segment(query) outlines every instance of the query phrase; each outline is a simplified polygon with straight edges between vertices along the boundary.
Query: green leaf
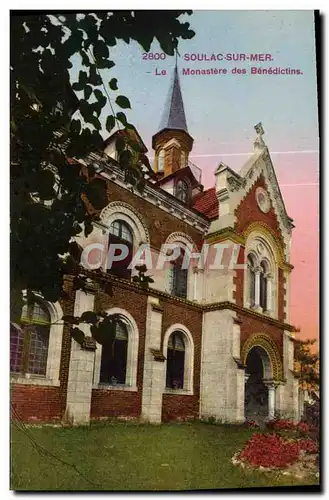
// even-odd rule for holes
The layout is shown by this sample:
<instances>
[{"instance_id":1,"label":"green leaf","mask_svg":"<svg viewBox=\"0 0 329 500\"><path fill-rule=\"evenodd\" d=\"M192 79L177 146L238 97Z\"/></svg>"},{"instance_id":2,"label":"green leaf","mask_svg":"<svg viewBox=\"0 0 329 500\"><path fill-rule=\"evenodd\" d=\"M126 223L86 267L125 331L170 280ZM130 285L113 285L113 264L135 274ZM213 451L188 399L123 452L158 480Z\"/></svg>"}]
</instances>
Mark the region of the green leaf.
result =
<instances>
[{"instance_id":1,"label":"green leaf","mask_svg":"<svg viewBox=\"0 0 329 500\"><path fill-rule=\"evenodd\" d=\"M75 324L79 324L79 318L77 318L72 315L65 315L62 317L62 321L64 321L64 323Z\"/></svg>"},{"instance_id":2,"label":"green leaf","mask_svg":"<svg viewBox=\"0 0 329 500\"><path fill-rule=\"evenodd\" d=\"M85 100L88 100L92 92L92 87L89 85L87 85L84 89L84 96Z\"/></svg>"},{"instance_id":3,"label":"green leaf","mask_svg":"<svg viewBox=\"0 0 329 500\"><path fill-rule=\"evenodd\" d=\"M117 119L126 127L127 123L127 120L125 114L122 112L118 112L116 115Z\"/></svg>"},{"instance_id":4,"label":"green leaf","mask_svg":"<svg viewBox=\"0 0 329 500\"><path fill-rule=\"evenodd\" d=\"M92 311L87 311L83 312L80 318L80 322L90 323L94 325L98 322L98 317L96 313Z\"/></svg>"},{"instance_id":5,"label":"green leaf","mask_svg":"<svg viewBox=\"0 0 329 500\"><path fill-rule=\"evenodd\" d=\"M73 119L71 122L71 129L72 133L78 135L80 132L81 128L81 124L80 120L76 119Z\"/></svg>"},{"instance_id":6,"label":"green leaf","mask_svg":"<svg viewBox=\"0 0 329 500\"><path fill-rule=\"evenodd\" d=\"M113 115L109 115L107 118L106 123L106 129L109 133L115 126L115 119Z\"/></svg>"},{"instance_id":7,"label":"green leaf","mask_svg":"<svg viewBox=\"0 0 329 500\"><path fill-rule=\"evenodd\" d=\"M117 90L118 88L117 84L117 80L116 78L112 78L109 83L109 86L111 90Z\"/></svg>"},{"instance_id":8,"label":"green leaf","mask_svg":"<svg viewBox=\"0 0 329 500\"><path fill-rule=\"evenodd\" d=\"M130 102L128 98L124 96L121 95L117 97L115 102L118 106L124 109L131 108Z\"/></svg>"},{"instance_id":9,"label":"green leaf","mask_svg":"<svg viewBox=\"0 0 329 500\"><path fill-rule=\"evenodd\" d=\"M72 84L72 89L76 91L82 91L84 89L84 85L80 84L82 83L76 82Z\"/></svg>"},{"instance_id":10,"label":"green leaf","mask_svg":"<svg viewBox=\"0 0 329 500\"><path fill-rule=\"evenodd\" d=\"M76 327L71 329L71 335L72 337L78 344L83 345L84 339L85 339L85 335L83 331Z\"/></svg>"},{"instance_id":11,"label":"green leaf","mask_svg":"<svg viewBox=\"0 0 329 500\"><path fill-rule=\"evenodd\" d=\"M119 136L116 140L116 150L120 153L124 151L126 144L124 138L121 136Z\"/></svg>"}]
</instances>

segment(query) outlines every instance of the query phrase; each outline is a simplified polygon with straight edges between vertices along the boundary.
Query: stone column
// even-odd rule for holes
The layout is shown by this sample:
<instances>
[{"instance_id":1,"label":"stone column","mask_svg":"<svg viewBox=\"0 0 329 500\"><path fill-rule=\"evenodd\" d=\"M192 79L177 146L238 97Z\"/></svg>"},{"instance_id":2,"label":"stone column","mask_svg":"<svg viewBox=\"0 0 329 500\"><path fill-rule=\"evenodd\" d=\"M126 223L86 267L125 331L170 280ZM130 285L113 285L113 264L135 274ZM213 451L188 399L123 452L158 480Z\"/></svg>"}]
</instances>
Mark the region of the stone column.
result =
<instances>
[{"instance_id":1,"label":"stone column","mask_svg":"<svg viewBox=\"0 0 329 500\"><path fill-rule=\"evenodd\" d=\"M85 332L86 338L83 347L72 338L68 380L66 408L64 420L74 425L88 425L90 421L90 409L93 379L94 359L96 343L90 334L90 325L81 323L78 327ZM81 290L77 290L75 299L74 316L80 316L85 311L94 310L94 292L91 287L90 292L86 293Z\"/></svg>"},{"instance_id":2,"label":"stone column","mask_svg":"<svg viewBox=\"0 0 329 500\"><path fill-rule=\"evenodd\" d=\"M265 384L268 388L268 418L272 420L273 419L275 418L275 385L273 381L268 381L270 382L264 382Z\"/></svg>"},{"instance_id":3,"label":"stone column","mask_svg":"<svg viewBox=\"0 0 329 500\"><path fill-rule=\"evenodd\" d=\"M159 299L152 297L148 297L146 327L144 365L143 383L142 404L141 416L143 420L152 423L161 423L162 415L162 399L165 383L165 378L164 363L165 359L162 353L161 346L162 315L163 311L162 307L159 303Z\"/></svg>"},{"instance_id":4,"label":"stone column","mask_svg":"<svg viewBox=\"0 0 329 500\"><path fill-rule=\"evenodd\" d=\"M254 309L257 311L262 311L261 307L260 306L260 277L261 269L260 267L256 267L255 270L255 300Z\"/></svg>"},{"instance_id":5,"label":"stone column","mask_svg":"<svg viewBox=\"0 0 329 500\"><path fill-rule=\"evenodd\" d=\"M273 275L270 273L268 273L266 277L267 277L267 298L266 311L271 315L273 315L273 295L272 297L273 291Z\"/></svg>"}]
</instances>

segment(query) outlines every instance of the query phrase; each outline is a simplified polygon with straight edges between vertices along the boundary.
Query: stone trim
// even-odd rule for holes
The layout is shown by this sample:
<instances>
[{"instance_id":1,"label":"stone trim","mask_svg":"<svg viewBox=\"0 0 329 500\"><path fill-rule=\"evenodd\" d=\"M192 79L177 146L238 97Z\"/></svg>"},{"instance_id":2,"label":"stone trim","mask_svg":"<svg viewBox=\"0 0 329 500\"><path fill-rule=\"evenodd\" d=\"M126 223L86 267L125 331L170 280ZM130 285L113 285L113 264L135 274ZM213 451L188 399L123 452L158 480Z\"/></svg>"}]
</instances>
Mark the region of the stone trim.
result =
<instances>
[{"instance_id":1,"label":"stone trim","mask_svg":"<svg viewBox=\"0 0 329 500\"><path fill-rule=\"evenodd\" d=\"M106 282L113 282L121 287L134 290L146 295L156 297L161 297L171 302L180 303L191 309L201 311L228 309L255 317L269 324L272 324L282 329L292 332L296 332L296 327L290 324L282 322L276 319L271 317L246 308L232 302L226 301L220 302L216 302L209 304L199 304L194 301L173 296L167 293L151 288L146 289L137 284L107 273L97 273L97 278L102 278ZM86 275L88 275L92 278L95 273L92 271L84 271Z\"/></svg>"},{"instance_id":2,"label":"stone trim","mask_svg":"<svg viewBox=\"0 0 329 500\"><path fill-rule=\"evenodd\" d=\"M206 235L205 236L205 240L210 244L220 242L226 240L231 240L232 242L244 245L245 241L245 237L236 232L232 227L227 227L229 228L224 228L218 231L213 232Z\"/></svg>"},{"instance_id":3,"label":"stone trim","mask_svg":"<svg viewBox=\"0 0 329 500\"><path fill-rule=\"evenodd\" d=\"M137 386L117 385L93 384L92 389L95 390L115 391L135 392L138 392L138 388Z\"/></svg>"},{"instance_id":4,"label":"stone trim","mask_svg":"<svg viewBox=\"0 0 329 500\"><path fill-rule=\"evenodd\" d=\"M10 382L16 384L27 385L44 386L59 387L60 385L60 380L50 379L45 377L39 376L39 377L34 375L30 377L26 376L30 374L26 374L25 376L22 375L17 376L12 374L10 378Z\"/></svg>"},{"instance_id":5,"label":"stone trim","mask_svg":"<svg viewBox=\"0 0 329 500\"><path fill-rule=\"evenodd\" d=\"M184 387L183 391L192 395L194 386L193 384L194 374L194 344L193 337L190 331L182 324L177 323L170 326L166 331L163 340L163 354L165 358L165 375L166 377L167 362L166 364L167 356L168 344L169 338L171 334L177 331L182 334L185 346L184 373Z\"/></svg>"},{"instance_id":6,"label":"stone trim","mask_svg":"<svg viewBox=\"0 0 329 500\"><path fill-rule=\"evenodd\" d=\"M120 218L129 224L134 234L134 240L138 246L143 243L149 243L150 239L148 229L142 217L136 209L127 203L120 201L115 201L109 203L101 212L100 217L100 221L102 225L109 227L112 222L118 218Z\"/></svg>"},{"instance_id":7,"label":"stone trim","mask_svg":"<svg viewBox=\"0 0 329 500\"><path fill-rule=\"evenodd\" d=\"M182 204L172 195L153 186L151 182L147 181L142 194L135 190L135 196L146 199L151 205L157 205L160 201L161 208L164 212L171 213L170 208L174 208L173 216L180 220L184 214L186 217L186 222L193 227L193 226L202 231L207 231L210 224L209 220L195 210L187 207ZM92 152L87 156L87 160L96 165L100 171L99 175L110 180L126 190L130 190L129 189L124 181L124 175L117 162L110 158L106 160L96 153Z\"/></svg>"},{"instance_id":8,"label":"stone trim","mask_svg":"<svg viewBox=\"0 0 329 500\"><path fill-rule=\"evenodd\" d=\"M274 380L283 380L283 367L280 354L278 350L277 346L270 336L264 333L255 333L250 336L244 343L241 349L241 359L243 364L246 364L248 354L253 347L260 347L267 353L269 362L270 362L272 376Z\"/></svg>"},{"instance_id":9,"label":"stone trim","mask_svg":"<svg viewBox=\"0 0 329 500\"><path fill-rule=\"evenodd\" d=\"M40 298L40 301L50 314L50 322L49 339L46 372L45 376L41 375L14 373L11 374L11 382L19 384L29 385L52 386L60 386L59 377L61 358L62 340L64 324L62 320L63 312L59 302L53 303L45 301Z\"/></svg>"},{"instance_id":10,"label":"stone trim","mask_svg":"<svg viewBox=\"0 0 329 500\"><path fill-rule=\"evenodd\" d=\"M127 358L126 369L126 378L125 385L128 387L135 387L137 384L137 373L138 355L139 333L136 321L130 313L124 309L115 307L105 311L110 315L115 315L119 317L122 322L126 325L128 334ZM101 345L97 345L96 354L95 352L94 368L93 385L96 385L99 389L100 369L101 365L102 347Z\"/></svg>"}]
</instances>

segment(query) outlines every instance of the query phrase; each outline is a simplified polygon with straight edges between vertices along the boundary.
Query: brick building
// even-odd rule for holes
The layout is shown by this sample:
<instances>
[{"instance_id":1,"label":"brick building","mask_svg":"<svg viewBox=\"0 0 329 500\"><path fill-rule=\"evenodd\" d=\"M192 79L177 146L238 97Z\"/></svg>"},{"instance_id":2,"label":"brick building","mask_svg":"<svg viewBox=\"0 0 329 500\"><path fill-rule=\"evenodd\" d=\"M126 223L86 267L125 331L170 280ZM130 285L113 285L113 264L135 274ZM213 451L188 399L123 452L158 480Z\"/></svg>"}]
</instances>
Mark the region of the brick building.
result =
<instances>
[{"instance_id":1,"label":"brick building","mask_svg":"<svg viewBox=\"0 0 329 500\"><path fill-rule=\"evenodd\" d=\"M106 288L91 284L88 292L74 291L69 277L65 288L71 298L56 304L37 303L32 311L23 308L21 328L11 325L12 402L21 419L44 421L67 420L76 424L88 423L90 419L116 416L140 419L156 423L173 419L214 417L222 421L241 422L257 413L272 417L276 414L298 419L298 383L293 374L294 329L289 323L290 246L293 224L286 212L269 152L264 142L262 124L257 125L253 154L237 173L221 162L216 171L214 187L204 190L201 181L201 171L189 159L194 140L188 132L178 74L176 68L161 124L152 141L155 157L151 176L147 150L136 130L134 134L141 147L147 180L143 192L132 192L117 161L116 133L105 142L104 154L93 153L80 164L92 162L97 171L97 178L106 183L107 206L99 211L100 219L89 237L77 239L82 247L124 243L128 249L126 258L108 270L106 259L93 267L101 267L103 283L112 283L113 295L106 293ZM86 310L105 311L116 319L116 336L111 348L87 342L83 348L73 340L61 320L63 314L81 315ZM129 270L129 263L142 246L149 249L147 267L154 281L147 290L132 280L135 270ZM187 254L190 258L187 270L181 265ZM90 336L90 326L79 325ZM205 243L209 253L199 255ZM171 246L171 252L162 249L164 243Z\"/></svg>"}]
</instances>

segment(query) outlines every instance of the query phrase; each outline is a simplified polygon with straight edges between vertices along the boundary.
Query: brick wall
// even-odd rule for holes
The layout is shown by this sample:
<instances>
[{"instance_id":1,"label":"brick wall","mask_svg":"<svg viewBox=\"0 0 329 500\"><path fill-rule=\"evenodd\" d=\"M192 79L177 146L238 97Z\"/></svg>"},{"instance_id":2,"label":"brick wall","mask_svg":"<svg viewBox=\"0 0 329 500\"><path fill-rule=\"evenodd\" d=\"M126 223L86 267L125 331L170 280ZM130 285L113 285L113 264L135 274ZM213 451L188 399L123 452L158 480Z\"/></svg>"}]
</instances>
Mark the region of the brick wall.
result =
<instances>
[{"instance_id":1,"label":"brick wall","mask_svg":"<svg viewBox=\"0 0 329 500\"><path fill-rule=\"evenodd\" d=\"M186 306L182 304L173 303L168 301L162 301L164 308L162 323L162 342L166 331L170 326L176 323L182 324L189 329L192 335L194 344L194 362L193 395L163 394L162 420L165 421L191 417L198 417L199 411L200 383L201 359L202 316L202 312Z\"/></svg>"},{"instance_id":2,"label":"brick wall","mask_svg":"<svg viewBox=\"0 0 329 500\"><path fill-rule=\"evenodd\" d=\"M27 421L44 421L61 420L64 416L66 405L66 395L71 345L71 337L68 327L65 326L63 332L60 369L59 375L60 387L53 387L12 383L11 388L11 402L22 420ZM75 293L72 289L72 281L69 279L65 281L64 289L69 297L64 301L60 301L61 306L64 314L73 314Z\"/></svg>"},{"instance_id":3,"label":"brick wall","mask_svg":"<svg viewBox=\"0 0 329 500\"><path fill-rule=\"evenodd\" d=\"M252 334L257 333L264 333L269 335L275 342L282 357L283 354L283 341L284 329L272 324L268 323L263 320L255 318L241 312L239 312L239 317L241 318L242 322L240 326L241 340L241 351L244 344Z\"/></svg>"},{"instance_id":4,"label":"brick wall","mask_svg":"<svg viewBox=\"0 0 329 500\"><path fill-rule=\"evenodd\" d=\"M174 232L183 232L192 238L195 243L199 243L203 238L203 233L190 226L185 222L164 211L150 203L146 200L138 197L134 194L111 181L107 181L107 191L108 203L115 201L119 201L126 202L137 210L143 219L147 227L151 239L150 243L152 247L159 249L166 240L169 235ZM159 228L155 225L156 221L160 222Z\"/></svg>"},{"instance_id":5,"label":"brick wall","mask_svg":"<svg viewBox=\"0 0 329 500\"><path fill-rule=\"evenodd\" d=\"M234 229L239 233L242 233L253 221L262 222L268 225L274 232L281 241L282 246L284 245L278 223L277 218L272 206L268 213L263 213L259 208L256 201L255 192L258 187L261 187L266 190L267 189L263 175L261 175L254 185L242 201L235 211L237 219Z\"/></svg>"},{"instance_id":6,"label":"brick wall","mask_svg":"<svg viewBox=\"0 0 329 500\"><path fill-rule=\"evenodd\" d=\"M131 290L122 288L119 284L113 286L113 298L103 292L99 292L95 298L95 311L106 310L115 307L122 308L131 314L135 320L138 328L139 335L138 365L137 370L137 384L138 392L98 389L93 389L92 393L91 408L91 417L122 416L139 416L141 412L142 382L143 375L145 336L146 317L147 295Z\"/></svg>"}]
</instances>

